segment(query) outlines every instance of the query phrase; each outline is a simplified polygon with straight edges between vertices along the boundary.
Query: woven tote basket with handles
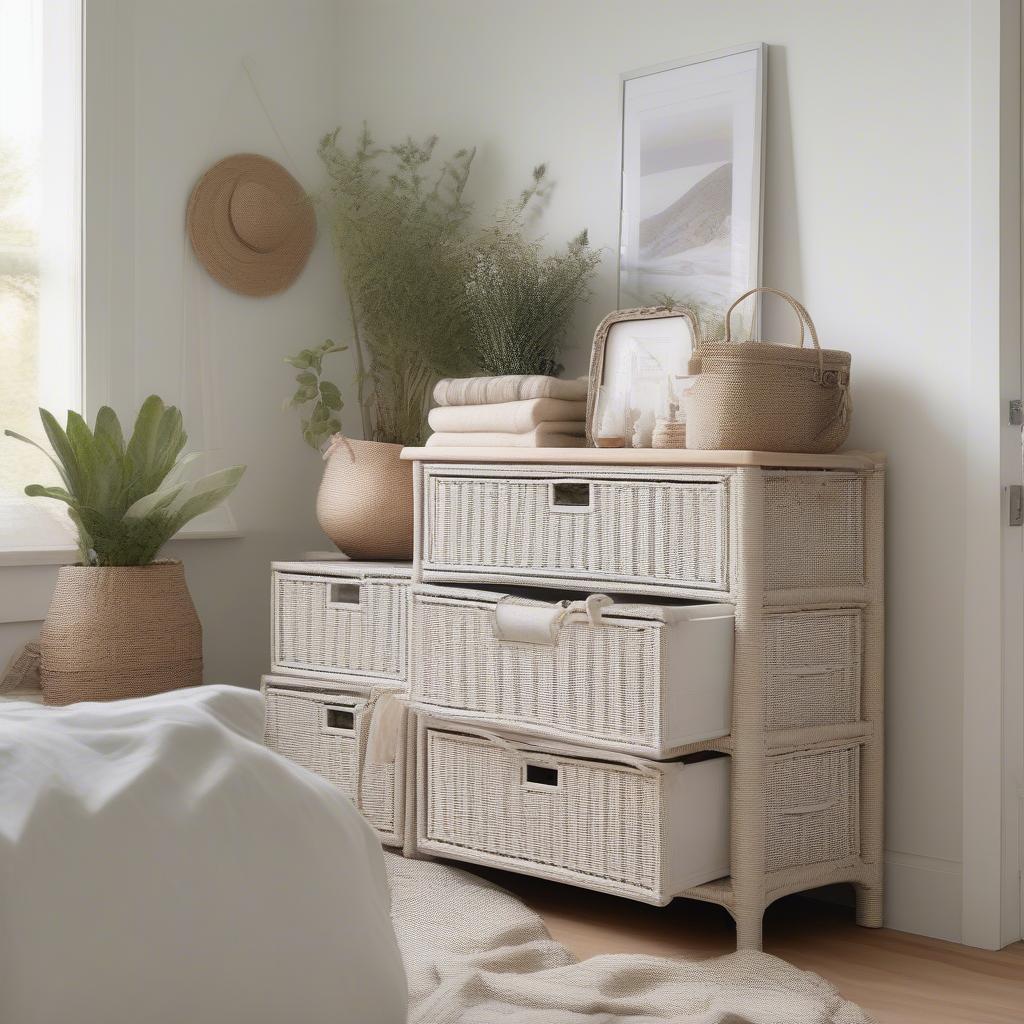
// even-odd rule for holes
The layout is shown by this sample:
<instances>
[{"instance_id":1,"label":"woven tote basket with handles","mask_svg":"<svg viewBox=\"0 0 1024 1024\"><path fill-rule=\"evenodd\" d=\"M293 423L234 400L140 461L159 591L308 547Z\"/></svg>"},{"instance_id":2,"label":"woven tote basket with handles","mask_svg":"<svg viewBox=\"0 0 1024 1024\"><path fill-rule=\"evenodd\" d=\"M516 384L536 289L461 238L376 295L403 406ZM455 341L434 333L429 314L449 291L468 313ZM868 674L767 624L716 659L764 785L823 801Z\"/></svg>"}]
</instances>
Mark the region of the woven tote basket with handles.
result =
<instances>
[{"instance_id":1,"label":"woven tote basket with handles","mask_svg":"<svg viewBox=\"0 0 1024 1024\"><path fill-rule=\"evenodd\" d=\"M737 298L725 315L726 335L724 343L705 343L698 338L689 371L697 377L686 401L686 441L688 449L821 453L834 451L846 440L850 427L850 353L820 348L816 327L803 305L787 293L771 288L754 288ZM796 312L800 325L800 346L759 342L733 343L730 317L738 304L755 293L771 293L786 300ZM805 333L809 334L814 347L804 348Z\"/></svg>"}]
</instances>

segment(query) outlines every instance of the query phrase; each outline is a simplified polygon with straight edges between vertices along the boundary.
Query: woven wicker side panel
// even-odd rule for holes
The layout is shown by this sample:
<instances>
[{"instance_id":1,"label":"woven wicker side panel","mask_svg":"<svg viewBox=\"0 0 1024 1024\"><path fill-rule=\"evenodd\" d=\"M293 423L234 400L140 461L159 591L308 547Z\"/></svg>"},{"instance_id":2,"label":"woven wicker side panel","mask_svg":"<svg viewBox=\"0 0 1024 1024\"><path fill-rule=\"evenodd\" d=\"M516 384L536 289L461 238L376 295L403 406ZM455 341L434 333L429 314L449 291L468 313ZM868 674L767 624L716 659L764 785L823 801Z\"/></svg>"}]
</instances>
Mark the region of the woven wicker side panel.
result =
<instances>
[{"instance_id":1,"label":"woven wicker side panel","mask_svg":"<svg viewBox=\"0 0 1024 1024\"><path fill-rule=\"evenodd\" d=\"M769 758L767 774L766 869L770 871L794 866L845 860L858 855L860 851L859 820L859 748L853 746L841 749Z\"/></svg>"},{"instance_id":2,"label":"woven wicker side panel","mask_svg":"<svg viewBox=\"0 0 1024 1024\"><path fill-rule=\"evenodd\" d=\"M857 722L860 718L860 687L862 668L862 613L860 609L840 609L777 613L765 616L765 726L769 729L782 730Z\"/></svg>"},{"instance_id":3,"label":"woven wicker side panel","mask_svg":"<svg viewBox=\"0 0 1024 1024\"><path fill-rule=\"evenodd\" d=\"M392 678L403 678L407 623L407 587L405 583L365 580L360 583L361 605L359 610L330 605L330 586L344 581L318 577L297 577L279 576L275 587L276 645L275 660L278 664L371 674Z\"/></svg>"},{"instance_id":4,"label":"woven wicker side panel","mask_svg":"<svg viewBox=\"0 0 1024 1024\"><path fill-rule=\"evenodd\" d=\"M346 795L375 827L386 833L394 832L395 766L365 766L360 796L360 742L364 741L368 725L363 714L357 716L356 728L350 736L324 732L322 726L324 701L283 690L268 688L266 692L266 742L267 746L332 783Z\"/></svg>"},{"instance_id":5,"label":"woven wicker side panel","mask_svg":"<svg viewBox=\"0 0 1024 1024\"><path fill-rule=\"evenodd\" d=\"M430 730L428 734L426 840L492 855L496 864L523 862L560 869L584 882L594 878L659 896L662 882L660 780L629 770L578 762L572 759L541 757L541 764L557 763L561 778L561 789L540 793L522 785L523 759L486 741Z\"/></svg>"},{"instance_id":6,"label":"woven wicker side panel","mask_svg":"<svg viewBox=\"0 0 1024 1024\"><path fill-rule=\"evenodd\" d=\"M562 570L606 576L670 581L727 590L727 490L724 482L591 481L589 511L563 510L550 507L552 481L528 479L483 479L432 477L428 499L431 503L426 559L434 566L502 568L524 571Z\"/></svg>"},{"instance_id":7,"label":"woven wicker side panel","mask_svg":"<svg viewBox=\"0 0 1024 1024\"><path fill-rule=\"evenodd\" d=\"M660 624L651 623L641 628L592 625L574 622L562 626L555 646L500 642L493 632L493 610L479 605L438 603L419 596L414 597L411 668L413 697L433 705L482 713L497 722L537 724L564 732L568 737L656 745L661 733L661 693L663 677Z\"/></svg>"},{"instance_id":8,"label":"woven wicker side panel","mask_svg":"<svg viewBox=\"0 0 1024 1024\"><path fill-rule=\"evenodd\" d=\"M860 475L832 472L774 472L765 474L765 551L766 585L769 590L823 587L856 587L865 583L865 482Z\"/></svg>"}]
</instances>

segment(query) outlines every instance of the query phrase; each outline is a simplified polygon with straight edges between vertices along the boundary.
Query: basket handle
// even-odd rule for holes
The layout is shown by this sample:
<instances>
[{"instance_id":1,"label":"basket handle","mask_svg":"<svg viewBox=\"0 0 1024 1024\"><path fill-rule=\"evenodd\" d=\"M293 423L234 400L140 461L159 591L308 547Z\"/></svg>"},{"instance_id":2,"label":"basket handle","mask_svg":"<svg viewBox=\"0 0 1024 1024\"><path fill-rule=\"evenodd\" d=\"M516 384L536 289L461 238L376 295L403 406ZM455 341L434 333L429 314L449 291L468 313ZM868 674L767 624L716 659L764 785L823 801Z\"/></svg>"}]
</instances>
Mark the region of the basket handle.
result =
<instances>
[{"instance_id":1,"label":"basket handle","mask_svg":"<svg viewBox=\"0 0 1024 1024\"><path fill-rule=\"evenodd\" d=\"M731 317L736 307L749 297L758 293L773 294L783 298L796 312L800 326L800 342L799 347L803 347L805 338L805 325L810 334L814 348L820 350L820 344L815 326L805 307L789 293L770 287L764 286L751 289L739 296L729 307L725 315L725 343L730 343L732 339L732 332Z\"/></svg>"},{"instance_id":2,"label":"basket handle","mask_svg":"<svg viewBox=\"0 0 1024 1024\"><path fill-rule=\"evenodd\" d=\"M732 343L732 331L731 316L736 307L748 297L760 293L777 295L789 303L796 313L800 327L800 339L798 347L803 348L805 339L805 326L810 335L812 343L817 355L819 379L823 378L824 370L824 361L818 335L814 324L805 307L789 293L771 287L764 286L751 289L739 296L729 307L725 315L725 344Z\"/></svg>"},{"instance_id":3,"label":"basket handle","mask_svg":"<svg viewBox=\"0 0 1024 1024\"><path fill-rule=\"evenodd\" d=\"M813 804L802 805L791 807L779 808L777 813L783 816L802 816L829 810L836 806L840 800L840 796L837 792L830 799Z\"/></svg>"},{"instance_id":4,"label":"basket handle","mask_svg":"<svg viewBox=\"0 0 1024 1024\"><path fill-rule=\"evenodd\" d=\"M585 614L590 624L596 627L603 625L602 610L613 603L612 598L602 594L591 594L583 601L571 601L565 600L549 605L521 605L510 602L507 595L501 596L495 604L492 625L495 638L500 641L553 645L557 643L559 631L563 622L573 614Z\"/></svg>"}]
</instances>

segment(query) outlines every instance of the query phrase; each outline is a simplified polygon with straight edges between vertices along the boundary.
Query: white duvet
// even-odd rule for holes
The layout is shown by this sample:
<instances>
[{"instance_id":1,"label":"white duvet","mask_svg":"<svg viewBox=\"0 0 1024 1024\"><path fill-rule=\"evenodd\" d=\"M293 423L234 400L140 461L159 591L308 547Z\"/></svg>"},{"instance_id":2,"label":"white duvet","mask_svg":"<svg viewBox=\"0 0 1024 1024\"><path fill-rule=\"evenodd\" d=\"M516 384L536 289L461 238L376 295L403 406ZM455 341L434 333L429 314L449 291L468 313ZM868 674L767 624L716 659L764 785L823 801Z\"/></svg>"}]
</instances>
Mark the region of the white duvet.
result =
<instances>
[{"instance_id":1,"label":"white duvet","mask_svg":"<svg viewBox=\"0 0 1024 1024\"><path fill-rule=\"evenodd\" d=\"M232 687L203 687L137 700L49 708L27 703L0 704L0 1023L7 1024L397 1024L406 1020L406 980L389 917L388 889L379 842L352 805L326 783L263 748L263 700L257 693Z\"/></svg>"}]
</instances>

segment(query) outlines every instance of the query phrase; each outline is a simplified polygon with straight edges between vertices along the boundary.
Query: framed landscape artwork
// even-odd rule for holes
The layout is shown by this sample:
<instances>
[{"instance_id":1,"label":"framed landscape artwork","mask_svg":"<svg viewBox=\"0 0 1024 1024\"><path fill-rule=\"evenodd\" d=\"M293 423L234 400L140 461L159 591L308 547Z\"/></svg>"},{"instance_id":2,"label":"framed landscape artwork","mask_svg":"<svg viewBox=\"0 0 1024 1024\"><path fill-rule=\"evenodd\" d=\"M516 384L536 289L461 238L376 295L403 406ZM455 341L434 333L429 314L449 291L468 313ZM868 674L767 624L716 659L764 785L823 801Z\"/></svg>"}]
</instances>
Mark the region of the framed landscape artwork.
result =
<instances>
[{"instance_id":1,"label":"framed landscape artwork","mask_svg":"<svg viewBox=\"0 0 1024 1024\"><path fill-rule=\"evenodd\" d=\"M721 315L736 296L760 284L765 82L767 55L765 44L751 45L626 74L622 86L622 168L618 303L620 308L667 304L687 306L706 318L709 313Z\"/></svg>"}]
</instances>

